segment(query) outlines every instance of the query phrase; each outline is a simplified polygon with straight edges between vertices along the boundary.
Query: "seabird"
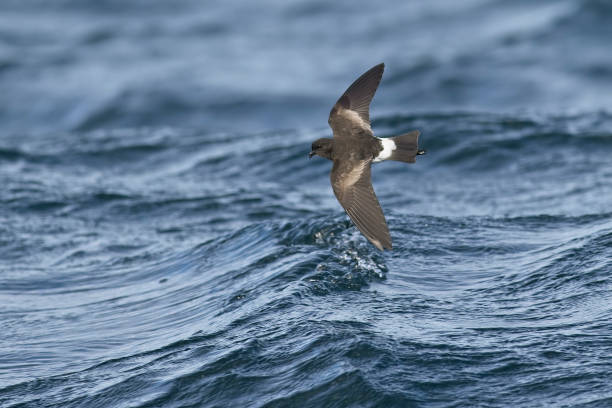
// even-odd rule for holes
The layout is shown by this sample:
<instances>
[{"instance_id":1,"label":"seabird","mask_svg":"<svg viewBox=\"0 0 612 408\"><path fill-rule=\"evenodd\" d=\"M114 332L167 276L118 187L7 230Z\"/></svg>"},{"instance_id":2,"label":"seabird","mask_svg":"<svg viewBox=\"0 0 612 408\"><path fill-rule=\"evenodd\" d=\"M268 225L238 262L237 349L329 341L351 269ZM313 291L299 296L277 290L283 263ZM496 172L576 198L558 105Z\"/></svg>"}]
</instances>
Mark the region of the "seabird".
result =
<instances>
[{"instance_id":1,"label":"seabird","mask_svg":"<svg viewBox=\"0 0 612 408\"><path fill-rule=\"evenodd\" d=\"M418 137L420 132L416 130L397 136L383 139L374 136L371 128L369 116L369 106L380 82L384 69L384 62L370 69L353 82L331 109L328 122L333 132L333 138L321 138L312 143L312 149L308 157L318 155L334 162L330 176L334 194L354 224L367 239L380 250L392 249L391 238L384 215L376 196L371 181L371 163L387 160L393 160L414 163L417 155L425 154L424 150L418 150Z\"/></svg>"}]
</instances>

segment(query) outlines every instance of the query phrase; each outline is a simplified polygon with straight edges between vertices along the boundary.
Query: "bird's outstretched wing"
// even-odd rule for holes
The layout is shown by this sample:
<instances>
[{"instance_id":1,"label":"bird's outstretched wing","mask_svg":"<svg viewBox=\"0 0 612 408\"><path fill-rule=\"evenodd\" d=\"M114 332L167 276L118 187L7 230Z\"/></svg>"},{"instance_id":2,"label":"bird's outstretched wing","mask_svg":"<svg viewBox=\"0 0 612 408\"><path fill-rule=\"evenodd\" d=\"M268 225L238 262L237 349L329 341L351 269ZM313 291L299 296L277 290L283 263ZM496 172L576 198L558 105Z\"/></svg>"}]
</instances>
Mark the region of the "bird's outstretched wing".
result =
<instances>
[{"instance_id":1,"label":"bird's outstretched wing","mask_svg":"<svg viewBox=\"0 0 612 408\"><path fill-rule=\"evenodd\" d=\"M369 106L374 95L381 80L384 69L384 62L370 69L353 82L336 103L331 110L328 122L334 133L334 137L354 137L363 134L372 135L369 116Z\"/></svg>"},{"instance_id":2,"label":"bird's outstretched wing","mask_svg":"<svg viewBox=\"0 0 612 408\"><path fill-rule=\"evenodd\" d=\"M371 160L364 160L353 164L335 161L330 177L333 190L338 200L352 221L365 237L380 250L387 249L392 249L391 239L384 215L373 189L371 181Z\"/></svg>"}]
</instances>

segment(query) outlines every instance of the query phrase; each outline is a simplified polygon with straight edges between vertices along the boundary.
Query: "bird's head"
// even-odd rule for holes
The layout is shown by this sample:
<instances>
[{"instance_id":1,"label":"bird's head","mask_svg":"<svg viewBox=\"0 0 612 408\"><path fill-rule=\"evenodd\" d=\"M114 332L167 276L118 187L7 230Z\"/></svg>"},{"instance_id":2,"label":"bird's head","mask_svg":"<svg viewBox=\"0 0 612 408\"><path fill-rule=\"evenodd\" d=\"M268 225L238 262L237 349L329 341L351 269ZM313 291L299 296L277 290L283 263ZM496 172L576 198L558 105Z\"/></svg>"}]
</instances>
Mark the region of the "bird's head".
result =
<instances>
[{"instance_id":1,"label":"bird's head","mask_svg":"<svg viewBox=\"0 0 612 408\"><path fill-rule=\"evenodd\" d=\"M313 142L312 145L311 151L309 154L309 158L315 155L319 155L319 156L327 159L331 159L333 144L333 140L328 138L322 138Z\"/></svg>"}]
</instances>

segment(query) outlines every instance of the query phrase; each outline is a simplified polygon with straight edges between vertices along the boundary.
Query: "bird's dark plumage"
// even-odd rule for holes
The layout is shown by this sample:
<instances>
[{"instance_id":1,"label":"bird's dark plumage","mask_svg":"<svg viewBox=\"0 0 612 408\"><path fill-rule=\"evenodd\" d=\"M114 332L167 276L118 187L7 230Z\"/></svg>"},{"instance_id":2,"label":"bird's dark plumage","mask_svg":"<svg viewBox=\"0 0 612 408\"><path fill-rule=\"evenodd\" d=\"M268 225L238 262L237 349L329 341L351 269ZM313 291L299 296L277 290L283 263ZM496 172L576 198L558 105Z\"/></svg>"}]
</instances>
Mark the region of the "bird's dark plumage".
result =
<instances>
[{"instance_id":1,"label":"bird's dark plumage","mask_svg":"<svg viewBox=\"0 0 612 408\"><path fill-rule=\"evenodd\" d=\"M363 160L358 162L335 161L330 175L332 187L336 197L343 207L353 222L367 239L381 250L392 248L391 239L384 215L376 196L371 181L371 160Z\"/></svg>"},{"instance_id":2,"label":"bird's dark plumage","mask_svg":"<svg viewBox=\"0 0 612 408\"><path fill-rule=\"evenodd\" d=\"M384 62L372 68L362 75L355 81L351 85L338 100L330 112L329 121L330 126L334 129L338 123L338 113L342 109L349 110L357 113L362 120L370 127L369 110L369 106L374 95L381 80L384 69Z\"/></svg>"},{"instance_id":3,"label":"bird's dark plumage","mask_svg":"<svg viewBox=\"0 0 612 408\"><path fill-rule=\"evenodd\" d=\"M419 132L415 131L393 138L381 139L374 136L370 125L369 106L380 82L384 69L384 64L379 64L362 75L346 90L333 107L330 113L328 122L333 132L333 139L323 138L313 142L310 157L315 154L333 161L333 166L330 176L332 187L336 197L353 222L366 238L380 250L392 248L391 239L384 215L373 189L371 181L371 163L388 159L414 163L416 155L425 153L417 149Z\"/></svg>"}]
</instances>

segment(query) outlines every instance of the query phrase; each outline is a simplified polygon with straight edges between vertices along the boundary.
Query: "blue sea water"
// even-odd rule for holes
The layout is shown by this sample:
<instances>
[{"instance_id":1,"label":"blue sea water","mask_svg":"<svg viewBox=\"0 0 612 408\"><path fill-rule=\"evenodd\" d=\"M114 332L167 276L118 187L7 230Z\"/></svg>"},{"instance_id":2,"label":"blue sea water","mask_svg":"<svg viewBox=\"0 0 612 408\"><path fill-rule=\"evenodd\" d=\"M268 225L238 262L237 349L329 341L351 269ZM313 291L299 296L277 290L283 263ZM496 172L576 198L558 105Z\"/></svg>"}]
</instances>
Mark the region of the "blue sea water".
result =
<instances>
[{"instance_id":1,"label":"blue sea water","mask_svg":"<svg viewBox=\"0 0 612 408\"><path fill-rule=\"evenodd\" d=\"M0 407L612 407L612 86L612 3L604 0L320 1L209 2L205 1L2 1L0 8ZM394 251L378 252L353 227L330 191L328 160L306 158L313 140L330 135L326 117L335 100L358 75L383 60L387 68L370 113L377 136L390 136L419 128L421 147L429 151L413 165L391 162L374 165L373 181L393 237Z\"/></svg>"}]
</instances>

